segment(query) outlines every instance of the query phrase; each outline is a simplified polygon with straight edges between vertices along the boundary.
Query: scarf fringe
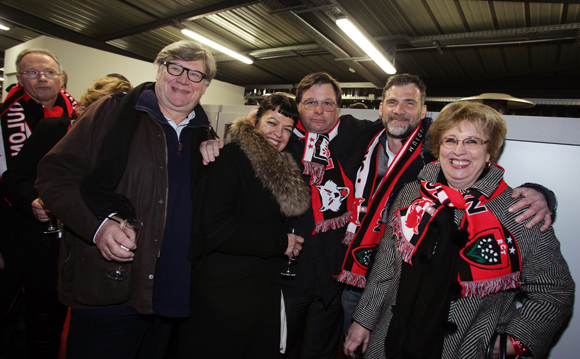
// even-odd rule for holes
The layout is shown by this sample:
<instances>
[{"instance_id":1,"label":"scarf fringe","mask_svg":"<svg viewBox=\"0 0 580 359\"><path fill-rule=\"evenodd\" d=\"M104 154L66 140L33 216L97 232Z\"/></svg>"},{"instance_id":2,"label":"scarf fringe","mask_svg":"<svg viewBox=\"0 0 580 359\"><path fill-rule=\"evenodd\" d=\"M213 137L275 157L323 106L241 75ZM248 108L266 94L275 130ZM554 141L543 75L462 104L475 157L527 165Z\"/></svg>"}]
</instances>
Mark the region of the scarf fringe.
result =
<instances>
[{"instance_id":1,"label":"scarf fringe","mask_svg":"<svg viewBox=\"0 0 580 359\"><path fill-rule=\"evenodd\" d=\"M304 162L304 170L303 174L308 175L312 176L311 177L310 185L320 185L323 179L325 172L325 166L321 164L312 162Z\"/></svg>"},{"instance_id":2,"label":"scarf fringe","mask_svg":"<svg viewBox=\"0 0 580 359\"><path fill-rule=\"evenodd\" d=\"M518 288L520 285L520 272L518 271L504 276L487 280L477 281L461 282L463 289L462 297L470 297L474 295L478 295L482 298L488 295L502 291Z\"/></svg>"},{"instance_id":3,"label":"scarf fringe","mask_svg":"<svg viewBox=\"0 0 580 359\"><path fill-rule=\"evenodd\" d=\"M343 244L348 246L351 243L355 236L355 233L351 232L347 230L345 236L342 241Z\"/></svg>"},{"instance_id":4,"label":"scarf fringe","mask_svg":"<svg viewBox=\"0 0 580 359\"><path fill-rule=\"evenodd\" d=\"M315 228L315 233L325 232L331 229L336 229L344 227L349 222L351 214L350 210L339 217L333 218L326 220L317 222Z\"/></svg>"},{"instance_id":5,"label":"scarf fringe","mask_svg":"<svg viewBox=\"0 0 580 359\"><path fill-rule=\"evenodd\" d=\"M390 223L393 229L393 235L396 236L397 242L397 249L399 250L402 260L407 263L412 265L412 256L415 251L415 246L408 241L405 237L402 230L401 223L402 219L401 218L400 211L397 211Z\"/></svg>"},{"instance_id":6,"label":"scarf fringe","mask_svg":"<svg viewBox=\"0 0 580 359\"><path fill-rule=\"evenodd\" d=\"M340 282L353 286L364 289L366 285L366 278L364 275L353 273L347 270L343 270L342 272L336 279Z\"/></svg>"}]
</instances>

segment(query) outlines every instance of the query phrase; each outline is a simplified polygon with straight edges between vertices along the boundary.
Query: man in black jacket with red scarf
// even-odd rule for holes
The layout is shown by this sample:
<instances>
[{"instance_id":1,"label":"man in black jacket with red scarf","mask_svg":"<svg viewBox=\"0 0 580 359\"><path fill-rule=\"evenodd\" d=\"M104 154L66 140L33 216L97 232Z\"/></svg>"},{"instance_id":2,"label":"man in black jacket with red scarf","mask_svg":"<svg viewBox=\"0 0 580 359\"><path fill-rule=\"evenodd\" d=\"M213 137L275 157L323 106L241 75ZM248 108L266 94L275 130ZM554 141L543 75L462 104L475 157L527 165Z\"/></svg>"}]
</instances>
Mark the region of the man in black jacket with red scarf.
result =
<instances>
[{"instance_id":1,"label":"man in black jacket with red scarf","mask_svg":"<svg viewBox=\"0 0 580 359\"><path fill-rule=\"evenodd\" d=\"M3 235L0 244L0 251L6 260L5 269L0 272L0 311L4 314L18 292L20 285L24 284L25 292L28 353L29 357L56 357L60 343L60 335L66 314L66 307L59 303L56 294L56 258L54 254L58 254L58 242L57 233L45 234L48 218L37 199L31 202L10 204L5 200L0 201L0 218ZM0 180L3 173L12 166L13 161L25 142L42 119L50 117L63 117L76 118L76 100L61 88L63 80L61 64L56 56L46 49L26 49L17 56L16 63L18 84L12 87L0 109ZM11 195L11 201L16 200ZM57 250L51 250L55 245Z\"/></svg>"}]
</instances>

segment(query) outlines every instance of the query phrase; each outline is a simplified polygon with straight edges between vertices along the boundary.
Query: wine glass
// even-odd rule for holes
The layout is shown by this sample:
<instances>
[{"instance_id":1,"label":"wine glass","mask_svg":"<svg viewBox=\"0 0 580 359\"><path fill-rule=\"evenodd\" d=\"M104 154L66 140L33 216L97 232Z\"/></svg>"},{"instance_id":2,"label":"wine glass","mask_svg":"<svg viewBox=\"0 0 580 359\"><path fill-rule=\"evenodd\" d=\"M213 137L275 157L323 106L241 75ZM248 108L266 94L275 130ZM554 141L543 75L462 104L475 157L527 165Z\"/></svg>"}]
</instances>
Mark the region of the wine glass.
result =
<instances>
[{"instance_id":1,"label":"wine glass","mask_svg":"<svg viewBox=\"0 0 580 359\"><path fill-rule=\"evenodd\" d=\"M51 215L49 210L47 209L46 208L44 203L40 197L38 197L38 201L41 206L42 206L44 211L46 212L49 217L49 224L48 228L42 233L46 234L61 233L61 229L58 225L58 221L56 226L55 224L56 218L52 215Z\"/></svg>"},{"instance_id":2,"label":"wine glass","mask_svg":"<svg viewBox=\"0 0 580 359\"><path fill-rule=\"evenodd\" d=\"M139 236L143 223L135 219L127 219L121 222L113 218L108 219L118 223L119 223L121 229L128 237L133 231L135 235L135 243L137 243ZM117 262L117 267L113 269L109 270L107 276L111 279L117 281L121 281L127 279L129 275L128 271L124 268L122 263ZM129 249L121 245L121 247L129 251Z\"/></svg>"},{"instance_id":3,"label":"wine glass","mask_svg":"<svg viewBox=\"0 0 580 359\"><path fill-rule=\"evenodd\" d=\"M288 277L294 277L297 275L291 271L291 265L293 261L296 261L296 257L292 252L292 256L291 259L288 260L288 265L286 271L282 272L281 271L281 275ZM296 231L293 227L291 230L291 233L295 234Z\"/></svg>"}]
</instances>

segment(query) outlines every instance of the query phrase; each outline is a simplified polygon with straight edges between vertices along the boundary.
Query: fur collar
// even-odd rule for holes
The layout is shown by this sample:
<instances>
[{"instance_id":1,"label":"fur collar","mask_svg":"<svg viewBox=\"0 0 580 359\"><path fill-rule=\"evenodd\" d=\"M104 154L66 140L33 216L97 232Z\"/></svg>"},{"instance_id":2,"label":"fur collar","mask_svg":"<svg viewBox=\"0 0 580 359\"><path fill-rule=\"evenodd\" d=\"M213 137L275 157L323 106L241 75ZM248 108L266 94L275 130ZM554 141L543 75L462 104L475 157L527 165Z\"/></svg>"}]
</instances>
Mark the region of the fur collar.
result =
<instances>
[{"instance_id":1,"label":"fur collar","mask_svg":"<svg viewBox=\"0 0 580 359\"><path fill-rule=\"evenodd\" d=\"M264 135L260 132L248 121L244 118L238 118L230 128L226 141L237 143L250 161L256 175L267 189L271 191L280 206L282 214L288 217L301 215L309 209L311 196L310 189L303 180L298 166L290 154L285 152L280 152L276 149L266 140Z\"/></svg>"}]
</instances>

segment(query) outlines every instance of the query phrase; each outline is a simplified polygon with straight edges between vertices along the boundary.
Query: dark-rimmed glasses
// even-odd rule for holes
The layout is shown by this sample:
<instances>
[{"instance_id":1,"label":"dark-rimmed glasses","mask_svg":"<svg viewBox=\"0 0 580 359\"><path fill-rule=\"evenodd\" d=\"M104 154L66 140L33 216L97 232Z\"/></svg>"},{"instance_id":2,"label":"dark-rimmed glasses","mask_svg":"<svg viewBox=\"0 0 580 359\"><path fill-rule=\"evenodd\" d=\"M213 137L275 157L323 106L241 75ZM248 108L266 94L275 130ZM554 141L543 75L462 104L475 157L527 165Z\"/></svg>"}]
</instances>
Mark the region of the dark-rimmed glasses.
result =
<instances>
[{"instance_id":1,"label":"dark-rimmed glasses","mask_svg":"<svg viewBox=\"0 0 580 359\"><path fill-rule=\"evenodd\" d=\"M462 142L465 148L474 149L479 147L488 143L490 141L486 141L479 138L473 137L466 138L462 140L459 140L453 137L444 137L439 142L442 147L449 149L455 149L459 142Z\"/></svg>"},{"instance_id":2,"label":"dark-rimmed glasses","mask_svg":"<svg viewBox=\"0 0 580 359\"><path fill-rule=\"evenodd\" d=\"M201 82L207 75L197 70L190 69L182 66L176 63L166 61L162 64L166 66L168 74L178 77L185 71L187 71L187 76L190 81L197 83Z\"/></svg>"},{"instance_id":3,"label":"dark-rimmed glasses","mask_svg":"<svg viewBox=\"0 0 580 359\"><path fill-rule=\"evenodd\" d=\"M44 75L46 79L52 79L56 77L61 75L61 74L51 70L45 71L41 71L31 70L29 71L24 71L19 73L22 77L30 79L35 79L40 77L40 75Z\"/></svg>"},{"instance_id":4,"label":"dark-rimmed glasses","mask_svg":"<svg viewBox=\"0 0 580 359\"><path fill-rule=\"evenodd\" d=\"M337 106L337 104L332 102L326 101L319 101L310 100L306 101L301 101L301 102L307 110L314 110L318 108L319 104L321 104L324 111L329 112L336 110Z\"/></svg>"}]
</instances>

